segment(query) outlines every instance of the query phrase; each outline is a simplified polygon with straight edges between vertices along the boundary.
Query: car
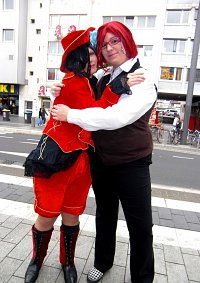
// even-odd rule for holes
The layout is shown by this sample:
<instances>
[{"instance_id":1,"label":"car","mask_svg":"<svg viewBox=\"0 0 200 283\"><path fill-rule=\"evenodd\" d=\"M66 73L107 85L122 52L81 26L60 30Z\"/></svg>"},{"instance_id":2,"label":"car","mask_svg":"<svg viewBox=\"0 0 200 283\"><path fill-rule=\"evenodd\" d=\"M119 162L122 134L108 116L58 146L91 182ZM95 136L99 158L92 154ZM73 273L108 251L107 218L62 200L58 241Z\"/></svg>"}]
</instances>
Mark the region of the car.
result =
<instances>
[{"instance_id":1,"label":"car","mask_svg":"<svg viewBox=\"0 0 200 283\"><path fill-rule=\"evenodd\" d=\"M165 116L169 116L174 117L178 114L179 114L178 110L176 109L167 109L164 113Z\"/></svg>"}]
</instances>

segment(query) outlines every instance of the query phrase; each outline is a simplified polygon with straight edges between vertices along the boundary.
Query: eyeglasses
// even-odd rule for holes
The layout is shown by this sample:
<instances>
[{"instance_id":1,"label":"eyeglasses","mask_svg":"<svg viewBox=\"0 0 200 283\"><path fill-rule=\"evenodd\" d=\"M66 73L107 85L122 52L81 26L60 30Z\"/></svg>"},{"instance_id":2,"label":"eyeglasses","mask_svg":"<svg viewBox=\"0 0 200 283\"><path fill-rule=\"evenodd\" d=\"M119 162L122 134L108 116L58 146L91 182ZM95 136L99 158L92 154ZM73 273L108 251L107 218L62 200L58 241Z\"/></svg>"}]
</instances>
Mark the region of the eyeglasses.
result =
<instances>
[{"instance_id":1,"label":"eyeglasses","mask_svg":"<svg viewBox=\"0 0 200 283\"><path fill-rule=\"evenodd\" d=\"M117 45L120 41L121 43L121 39L118 37L114 37L112 38L108 41L107 42L103 42L102 46L102 50L105 50L106 49L108 44L112 47L112 46Z\"/></svg>"}]
</instances>

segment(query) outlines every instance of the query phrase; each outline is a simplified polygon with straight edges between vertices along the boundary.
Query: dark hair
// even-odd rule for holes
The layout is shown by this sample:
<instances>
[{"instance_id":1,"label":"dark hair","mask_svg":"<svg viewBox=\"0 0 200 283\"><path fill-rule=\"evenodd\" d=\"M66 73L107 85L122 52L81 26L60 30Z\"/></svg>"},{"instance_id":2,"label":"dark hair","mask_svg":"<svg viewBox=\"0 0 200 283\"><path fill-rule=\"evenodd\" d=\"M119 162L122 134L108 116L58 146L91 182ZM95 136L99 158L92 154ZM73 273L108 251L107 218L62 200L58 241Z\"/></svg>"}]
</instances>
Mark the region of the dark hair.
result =
<instances>
[{"instance_id":1,"label":"dark hair","mask_svg":"<svg viewBox=\"0 0 200 283\"><path fill-rule=\"evenodd\" d=\"M75 75L81 76L85 76L90 77L90 68L91 70L90 62L90 58L88 49L89 45L90 44L85 44L80 46L71 52L67 57L65 61L64 66L66 70L71 71L75 73ZM84 69L86 66L86 64L88 64L88 68L87 69L85 73Z\"/></svg>"}]
</instances>

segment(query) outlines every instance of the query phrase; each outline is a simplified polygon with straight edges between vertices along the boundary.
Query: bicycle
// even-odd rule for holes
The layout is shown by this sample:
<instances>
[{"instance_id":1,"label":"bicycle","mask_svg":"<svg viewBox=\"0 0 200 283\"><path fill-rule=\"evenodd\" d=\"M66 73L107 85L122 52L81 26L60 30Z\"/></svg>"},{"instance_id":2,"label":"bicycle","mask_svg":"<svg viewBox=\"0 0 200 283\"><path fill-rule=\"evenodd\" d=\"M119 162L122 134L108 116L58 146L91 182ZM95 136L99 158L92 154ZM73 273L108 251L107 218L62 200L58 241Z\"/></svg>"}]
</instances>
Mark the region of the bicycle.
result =
<instances>
[{"instance_id":1,"label":"bicycle","mask_svg":"<svg viewBox=\"0 0 200 283\"><path fill-rule=\"evenodd\" d=\"M172 128L174 129L169 130L168 135L167 143L168 141L168 143L177 145L179 142L180 144L181 138L180 130L178 129Z\"/></svg>"},{"instance_id":2,"label":"bicycle","mask_svg":"<svg viewBox=\"0 0 200 283\"><path fill-rule=\"evenodd\" d=\"M198 148L200 147L200 131L196 130L195 130L191 136L190 141L190 145L195 146Z\"/></svg>"},{"instance_id":3,"label":"bicycle","mask_svg":"<svg viewBox=\"0 0 200 283\"><path fill-rule=\"evenodd\" d=\"M159 142L157 143L162 143L164 139L164 129L162 125L162 124L155 125L153 124L154 125L149 125L150 127L151 132L152 136L152 140L155 141Z\"/></svg>"}]
</instances>

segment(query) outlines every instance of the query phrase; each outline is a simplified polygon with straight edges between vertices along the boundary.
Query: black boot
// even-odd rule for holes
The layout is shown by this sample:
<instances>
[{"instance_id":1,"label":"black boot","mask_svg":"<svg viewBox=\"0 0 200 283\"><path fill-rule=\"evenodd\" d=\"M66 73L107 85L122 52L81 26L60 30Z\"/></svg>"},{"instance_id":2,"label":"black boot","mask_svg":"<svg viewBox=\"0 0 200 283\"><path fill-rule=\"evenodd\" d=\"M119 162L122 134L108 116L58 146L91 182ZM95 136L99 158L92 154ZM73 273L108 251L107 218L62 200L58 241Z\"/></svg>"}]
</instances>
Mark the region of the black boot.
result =
<instances>
[{"instance_id":1,"label":"black boot","mask_svg":"<svg viewBox=\"0 0 200 283\"><path fill-rule=\"evenodd\" d=\"M60 261L64 273L64 277L65 283L76 283L77 281L77 272L74 264L74 260L75 248L78 235L79 231L79 225L73 226L67 226L63 224L60 228Z\"/></svg>"},{"instance_id":2,"label":"black boot","mask_svg":"<svg viewBox=\"0 0 200 283\"><path fill-rule=\"evenodd\" d=\"M43 232L37 230L33 224L32 231L33 251L33 255L25 274L25 278L24 282L27 283L34 283L36 280L39 274L40 269L47 252L49 242L52 234L53 228L51 230Z\"/></svg>"}]
</instances>

